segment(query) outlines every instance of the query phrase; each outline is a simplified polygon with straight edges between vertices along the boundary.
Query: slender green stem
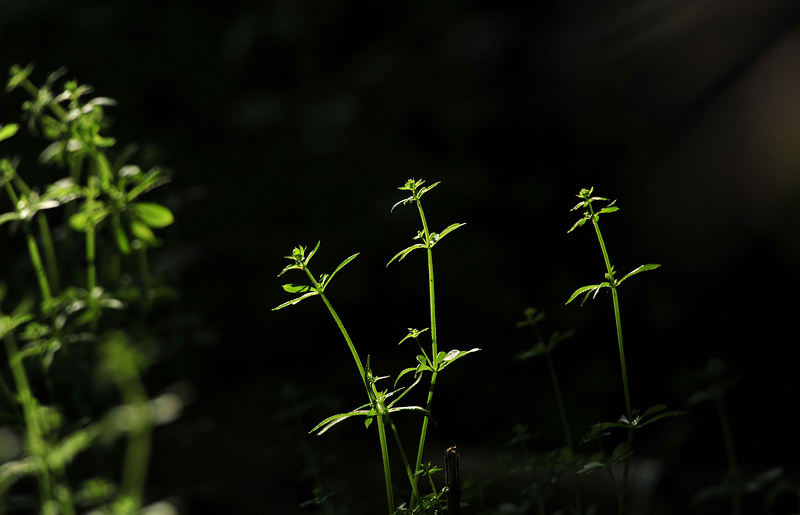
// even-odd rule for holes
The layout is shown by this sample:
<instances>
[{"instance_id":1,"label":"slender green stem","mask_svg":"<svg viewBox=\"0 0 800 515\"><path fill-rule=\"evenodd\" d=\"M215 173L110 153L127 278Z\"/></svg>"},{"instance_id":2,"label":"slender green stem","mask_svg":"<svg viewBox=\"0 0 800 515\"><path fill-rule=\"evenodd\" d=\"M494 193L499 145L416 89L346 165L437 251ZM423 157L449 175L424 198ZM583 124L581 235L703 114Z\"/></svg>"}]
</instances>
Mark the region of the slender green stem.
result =
<instances>
[{"instance_id":1,"label":"slender green stem","mask_svg":"<svg viewBox=\"0 0 800 515\"><path fill-rule=\"evenodd\" d=\"M551 356L549 351L545 353L548 364L561 419L562 424L562 428L564 432L567 445L570 451L571 460L574 464L575 458L574 449L572 437L566 414L565 408L559 383ZM581 502L579 478L581 478L575 469L574 474L575 501L577 513L581 514ZM540 334L540 341L543 341Z\"/></svg>"},{"instance_id":2,"label":"slender green stem","mask_svg":"<svg viewBox=\"0 0 800 515\"><path fill-rule=\"evenodd\" d=\"M737 515L741 514L742 492L741 472L739 468L734 445L731 428L725 408L720 393L717 397L715 402L722 427L729 467L729 474L733 483L734 491L732 511L733 515Z\"/></svg>"},{"instance_id":3,"label":"slender green stem","mask_svg":"<svg viewBox=\"0 0 800 515\"><path fill-rule=\"evenodd\" d=\"M410 484L412 489L412 495L417 498L420 498L414 471L412 471L398 432L389 414L385 414L387 420L394 435Z\"/></svg>"},{"instance_id":4,"label":"slender green stem","mask_svg":"<svg viewBox=\"0 0 800 515\"><path fill-rule=\"evenodd\" d=\"M43 505L52 499L51 479L49 470L46 465L43 457L46 451L44 440L37 414L37 402L31 391L29 380L22 361L19 357L19 349L12 331L8 331L4 337L10 367L13 375L20 403L22 405L25 422L27 443L31 454L42 461L43 466L37 468L37 479L39 486L40 501Z\"/></svg>"},{"instance_id":5,"label":"slender green stem","mask_svg":"<svg viewBox=\"0 0 800 515\"><path fill-rule=\"evenodd\" d=\"M48 277L53 289L57 292L60 290L59 283L59 276L55 252L50 231L49 225L45 216L41 212L36 216L39 227L39 231L41 235L41 241L43 246L47 268Z\"/></svg>"},{"instance_id":6,"label":"slender green stem","mask_svg":"<svg viewBox=\"0 0 800 515\"><path fill-rule=\"evenodd\" d=\"M618 295L616 285L616 281L605 244L601 233L597 219L593 212L590 204L589 208L592 215L591 219L596 232L603 255L607 271L607 278L611 286L618 344L619 351L627 417L630 423L627 442L629 449L632 448L633 438L633 420L629 389L627 371L624 348ZM620 514L626 511L626 489L630 460L630 456L625 458L624 465L621 489L619 511Z\"/></svg>"},{"instance_id":7,"label":"slender green stem","mask_svg":"<svg viewBox=\"0 0 800 515\"><path fill-rule=\"evenodd\" d=\"M395 507L394 502L393 491L390 466L388 454L388 449L386 440L384 420L382 416L375 417L377 421L380 441L382 458L387 496L387 501L390 515L394 512Z\"/></svg>"},{"instance_id":8,"label":"slender green stem","mask_svg":"<svg viewBox=\"0 0 800 515\"><path fill-rule=\"evenodd\" d=\"M367 383L366 373L361 360L350 337L341 320L324 293L320 292L319 294L335 321L347 343L355 362L364 385L367 390L368 395L371 400L372 396ZM308 275L318 288L318 285L308 270L306 269Z\"/></svg>"},{"instance_id":9,"label":"slender green stem","mask_svg":"<svg viewBox=\"0 0 800 515\"><path fill-rule=\"evenodd\" d=\"M433 242L430 241L430 233L420 199L417 197L416 201L423 228L427 251L429 294L430 328L432 344L431 358L436 362L438 351L438 344L436 318L434 277L432 247ZM415 473L420 470L424 451L429 419L426 416L423 420L415 465ZM438 367L431 362L432 374L426 404L426 409L430 414L432 407L432 403L438 372ZM415 488L419 477L415 476L413 481ZM411 507L414 507L415 497L412 497Z\"/></svg>"}]
</instances>

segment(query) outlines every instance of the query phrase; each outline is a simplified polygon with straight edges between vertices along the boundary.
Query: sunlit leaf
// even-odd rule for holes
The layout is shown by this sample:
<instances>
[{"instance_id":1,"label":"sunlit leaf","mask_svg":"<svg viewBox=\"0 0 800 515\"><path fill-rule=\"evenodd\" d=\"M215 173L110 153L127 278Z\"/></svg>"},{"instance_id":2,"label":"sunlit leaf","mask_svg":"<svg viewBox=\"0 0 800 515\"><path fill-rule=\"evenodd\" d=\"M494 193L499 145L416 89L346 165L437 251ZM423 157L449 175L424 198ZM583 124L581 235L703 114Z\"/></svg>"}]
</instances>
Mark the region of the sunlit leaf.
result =
<instances>
[{"instance_id":1,"label":"sunlit leaf","mask_svg":"<svg viewBox=\"0 0 800 515\"><path fill-rule=\"evenodd\" d=\"M639 267L627 274L621 279L619 280L618 284L620 284L629 277L642 272L655 269L661 266L660 264L647 264Z\"/></svg>"},{"instance_id":2,"label":"sunlit leaf","mask_svg":"<svg viewBox=\"0 0 800 515\"><path fill-rule=\"evenodd\" d=\"M317 295L319 294L316 290L307 293L304 295L291 301L286 302L272 309L272 311L275 311L291 305L295 305L306 298Z\"/></svg>"},{"instance_id":3,"label":"sunlit leaf","mask_svg":"<svg viewBox=\"0 0 800 515\"><path fill-rule=\"evenodd\" d=\"M387 267L395 260L399 258L401 262L408 254L414 250L421 248L426 248L425 244L415 244L403 250L398 253L387 263Z\"/></svg>"},{"instance_id":4,"label":"sunlit leaf","mask_svg":"<svg viewBox=\"0 0 800 515\"><path fill-rule=\"evenodd\" d=\"M171 211L167 208L159 204L153 203L138 202L132 203L127 207L134 212L138 219L150 227L157 228L163 228L173 223L174 217Z\"/></svg>"}]
</instances>

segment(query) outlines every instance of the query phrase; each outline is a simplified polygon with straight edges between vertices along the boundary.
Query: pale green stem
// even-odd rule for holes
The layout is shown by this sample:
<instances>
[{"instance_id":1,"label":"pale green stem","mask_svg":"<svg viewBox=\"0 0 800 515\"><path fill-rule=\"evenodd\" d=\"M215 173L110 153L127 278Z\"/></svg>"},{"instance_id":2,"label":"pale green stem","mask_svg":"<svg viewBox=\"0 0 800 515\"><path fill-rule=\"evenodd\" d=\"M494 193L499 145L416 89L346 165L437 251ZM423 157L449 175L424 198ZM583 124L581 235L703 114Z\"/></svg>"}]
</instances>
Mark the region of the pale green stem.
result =
<instances>
[{"instance_id":1,"label":"pale green stem","mask_svg":"<svg viewBox=\"0 0 800 515\"><path fill-rule=\"evenodd\" d=\"M30 388L30 384L22 361L19 357L19 348L11 330L4 337L10 367L12 372L18 393L19 400L23 408L27 437L27 443L31 453L44 462L43 456L45 452L45 446L36 411L36 401ZM45 465L37 470L40 500L43 505L52 499L51 480L49 469Z\"/></svg>"},{"instance_id":2,"label":"pale green stem","mask_svg":"<svg viewBox=\"0 0 800 515\"><path fill-rule=\"evenodd\" d=\"M395 437L398 448L412 489L412 495L417 498L421 498L420 497L414 472L412 471L402 444L398 431L389 414L386 412L386 417L389 423L391 429Z\"/></svg>"},{"instance_id":3,"label":"pale green stem","mask_svg":"<svg viewBox=\"0 0 800 515\"><path fill-rule=\"evenodd\" d=\"M432 243L430 240L430 233L419 197L416 197L417 204L423 228L425 240L427 244L428 280L429 284L429 296L430 326L432 345L432 350L431 357L435 362L431 363L432 373L426 404L426 411L431 412L433 396L438 373L438 366L434 365L437 358L438 350L438 345L436 319L434 277L432 250ZM426 416L423 420L415 465L415 473L420 470L423 456L429 419ZM416 498L412 496L411 508L413 509ZM415 488L419 477L415 476L413 481Z\"/></svg>"},{"instance_id":4,"label":"pale green stem","mask_svg":"<svg viewBox=\"0 0 800 515\"><path fill-rule=\"evenodd\" d=\"M388 511L389 515L393 514L395 510L390 466L388 454L388 449L386 439L384 422L382 416L375 417L377 421L380 441L382 458L387 495Z\"/></svg>"},{"instance_id":5,"label":"pale green stem","mask_svg":"<svg viewBox=\"0 0 800 515\"><path fill-rule=\"evenodd\" d=\"M323 292L319 284L303 263L302 268L312 282L336 323L345 339L353 357L361 377L371 403L374 408L375 401L374 394L370 391L364 367L352 341L340 318ZM376 416L378 427L387 496L390 514L394 513L394 506L393 489L391 479L390 465L386 440L384 421L382 420L382 416Z\"/></svg>"},{"instance_id":6,"label":"pale green stem","mask_svg":"<svg viewBox=\"0 0 800 515\"><path fill-rule=\"evenodd\" d=\"M634 430L632 425L633 421L624 348L623 340L618 295L616 287L615 279L612 274L612 268L597 220L597 218L589 206L593 224L600 244L608 274L608 281L611 285L612 294L620 359L623 384L626 406L626 411L629 422L627 445L632 449L633 436ZM630 460L630 456L625 457L622 481L619 510L620 514L626 511L626 489Z\"/></svg>"}]
</instances>

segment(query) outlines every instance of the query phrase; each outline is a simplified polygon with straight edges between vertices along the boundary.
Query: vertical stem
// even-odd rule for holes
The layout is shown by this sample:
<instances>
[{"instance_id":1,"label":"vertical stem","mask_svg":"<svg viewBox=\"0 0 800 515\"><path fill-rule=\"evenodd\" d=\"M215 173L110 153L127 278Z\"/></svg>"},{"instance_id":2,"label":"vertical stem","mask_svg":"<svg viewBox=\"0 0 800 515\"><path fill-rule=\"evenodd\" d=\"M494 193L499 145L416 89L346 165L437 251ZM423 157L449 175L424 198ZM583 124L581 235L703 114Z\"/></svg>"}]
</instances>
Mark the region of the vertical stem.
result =
<instances>
[{"instance_id":1,"label":"vertical stem","mask_svg":"<svg viewBox=\"0 0 800 515\"><path fill-rule=\"evenodd\" d=\"M433 363L431 363L432 373L426 404L426 411L431 412L433 396L438 373L438 367L435 363L437 358L438 350L438 342L436 320L435 297L434 276L432 250L433 242L430 241L430 233L420 199L418 196L416 201L422 222L427 251L429 294L430 328L431 333L432 347L431 359L433 359ZM423 456L428 425L428 417L425 417L422 424L415 467L415 473L420 470ZM415 476L414 481L415 488L419 477ZM412 497L411 507L414 507L415 498Z\"/></svg>"},{"instance_id":2,"label":"vertical stem","mask_svg":"<svg viewBox=\"0 0 800 515\"><path fill-rule=\"evenodd\" d=\"M623 384L626 406L626 412L628 420L632 424L633 420L631 405L623 340L618 295L616 287L616 280L613 275L613 271L597 220L597 216L593 212L589 206L592 217L592 222L595 229L602 252L607 270L607 278L611 286L619 351ZM622 482L621 487L619 511L620 514L626 511L626 489L630 460L630 456L625 458ZM633 435L633 425L629 426L627 444L632 449Z\"/></svg>"},{"instance_id":3,"label":"vertical stem","mask_svg":"<svg viewBox=\"0 0 800 515\"><path fill-rule=\"evenodd\" d=\"M545 354L548 364L561 419L563 432L564 431L566 442L571 454L571 460L574 464L575 459L573 443L570 429L566 415L565 408L559 384L552 359L549 352L545 352ZM581 501L579 480L580 476L575 469L574 476L575 500L577 513L581 514ZM540 341L544 342L540 335Z\"/></svg>"},{"instance_id":4,"label":"vertical stem","mask_svg":"<svg viewBox=\"0 0 800 515\"><path fill-rule=\"evenodd\" d=\"M734 491L732 511L733 515L739 515L741 512L742 494L741 475L734 446L730 424L723 403L721 393L715 398L718 414L721 422L729 466L729 474L734 484Z\"/></svg>"},{"instance_id":5,"label":"vertical stem","mask_svg":"<svg viewBox=\"0 0 800 515\"><path fill-rule=\"evenodd\" d=\"M40 213L37 217L42 244L44 248L45 258L47 265L47 270L50 283L53 289L58 292L60 290L59 283L59 277L56 259L55 252L49 227L46 217Z\"/></svg>"},{"instance_id":6,"label":"vertical stem","mask_svg":"<svg viewBox=\"0 0 800 515\"><path fill-rule=\"evenodd\" d=\"M379 415L375 417L377 421L380 441L384 473L387 494L388 510L389 515L393 514L395 505L394 504L393 491L386 438L384 421L382 416Z\"/></svg>"},{"instance_id":7,"label":"vertical stem","mask_svg":"<svg viewBox=\"0 0 800 515\"><path fill-rule=\"evenodd\" d=\"M388 413L385 416L395 437L401 457L405 467L412 490L412 495L417 498L420 498L414 473L411 469L398 432L394 423Z\"/></svg>"}]
</instances>

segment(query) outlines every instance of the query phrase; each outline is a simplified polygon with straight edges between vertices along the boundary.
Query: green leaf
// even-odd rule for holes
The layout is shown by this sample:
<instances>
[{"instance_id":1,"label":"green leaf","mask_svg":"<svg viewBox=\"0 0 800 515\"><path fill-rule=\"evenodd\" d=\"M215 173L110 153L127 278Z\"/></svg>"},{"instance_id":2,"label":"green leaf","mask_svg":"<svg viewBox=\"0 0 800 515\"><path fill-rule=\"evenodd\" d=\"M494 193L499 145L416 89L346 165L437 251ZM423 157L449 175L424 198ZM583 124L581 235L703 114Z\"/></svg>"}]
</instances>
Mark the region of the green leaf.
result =
<instances>
[{"instance_id":1,"label":"green leaf","mask_svg":"<svg viewBox=\"0 0 800 515\"><path fill-rule=\"evenodd\" d=\"M338 423L354 416L367 416L371 411L363 409L363 408L369 405L368 404L348 413L339 414L328 417L314 427L309 433L313 433L319 430L318 435L321 435Z\"/></svg>"},{"instance_id":2,"label":"green leaf","mask_svg":"<svg viewBox=\"0 0 800 515\"><path fill-rule=\"evenodd\" d=\"M570 233L575 229L585 224L589 219L589 218L585 216L577 221L568 231L568 233ZM580 205L579 203L579 206L576 206L577 209Z\"/></svg>"},{"instance_id":3,"label":"green leaf","mask_svg":"<svg viewBox=\"0 0 800 515\"><path fill-rule=\"evenodd\" d=\"M311 286L290 284L286 284L282 286L284 290L290 293L300 293L307 292L312 290Z\"/></svg>"},{"instance_id":4,"label":"green leaf","mask_svg":"<svg viewBox=\"0 0 800 515\"><path fill-rule=\"evenodd\" d=\"M131 232L135 237L151 246L156 246L161 244L161 240L155 236L151 228L144 223L138 220L134 220L130 222L130 228Z\"/></svg>"},{"instance_id":5,"label":"green leaf","mask_svg":"<svg viewBox=\"0 0 800 515\"><path fill-rule=\"evenodd\" d=\"M635 427L639 428L643 427L663 418L684 415L690 413L686 411L672 411L668 412L662 413L658 415L643 423L636 425Z\"/></svg>"},{"instance_id":6,"label":"green leaf","mask_svg":"<svg viewBox=\"0 0 800 515\"><path fill-rule=\"evenodd\" d=\"M306 298L313 296L318 295L318 293L316 290L309 292L302 296L291 301L286 302L272 309L272 311L275 311L291 305L295 305Z\"/></svg>"},{"instance_id":7,"label":"green leaf","mask_svg":"<svg viewBox=\"0 0 800 515\"><path fill-rule=\"evenodd\" d=\"M649 415L653 414L658 413L665 410L667 405L663 404L659 404L649 408L643 413L641 417L643 418L648 416Z\"/></svg>"},{"instance_id":8,"label":"green leaf","mask_svg":"<svg viewBox=\"0 0 800 515\"><path fill-rule=\"evenodd\" d=\"M633 453L629 445L625 441L616 447L612 453L610 461L612 465L629 456Z\"/></svg>"},{"instance_id":9,"label":"green leaf","mask_svg":"<svg viewBox=\"0 0 800 515\"><path fill-rule=\"evenodd\" d=\"M130 245L126 234L125 233L120 221L120 217L117 212L112 218L112 224L114 235L119 249L125 256L131 253Z\"/></svg>"},{"instance_id":10,"label":"green leaf","mask_svg":"<svg viewBox=\"0 0 800 515\"><path fill-rule=\"evenodd\" d=\"M134 212L137 218L150 227L157 228L163 228L173 223L174 217L171 211L167 208L159 204L153 203L137 202L139 203L132 203L127 207Z\"/></svg>"},{"instance_id":11,"label":"green leaf","mask_svg":"<svg viewBox=\"0 0 800 515\"><path fill-rule=\"evenodd\" d=\"M607 467L601 462L597 461L593 461L584 465L582 469L578 471L578 473L587 474L591 473L599 469Z\"/></svg>"},{"instance_id":12,"label":"green leaf","mask_svg":"<svg viewBox=\"0 0 800 515\"><path fill-rule=\"evenodd\" d=\"M17 124L8 124L4 126L0 126L0 141L7 139L13 136L17 132L19 128Z\"/></svg>"},{"instance_id":13,"label":"green leaf","mask_svg":"<svg viewBox=\"0 0 800 515\"><path fill-rule=\"evenodd\" d=\"M326 284L330 282L335 274L346 265L356 257L360 254L356 253L344 260L330 275L327 279Z\"/></svg>"},{"instance_id":14,"label":"green leaf","mask_svg":"<svg viewBox=\"0 0 800 515\"><path fill-rule=\"evenodd\" d=\"M304 263L307 265L310 261L310 260L317 251L320 246L321 242L321 240L320 239L310 254L306 257L305 256Z\"/></svg>"},{"instance_id":15,"label":"green leaf","mask_svg":"<svg viewBox=\"0 0 800 515\"><path fill-rule=\"evenodd\" d=\"M623 281L629 277L642 272L655 269L661 266L660 264L647 264L639 267L627 274L621 279L619 281L617 284L621 284Z\"/></svg>"},{"instance_id":16,"label":"green leaf","mask_svg":"<svg viewBox=\"0 0 800 515\"><path fill-rule=\"evenodd\" d=\"M438 370L443 370L447 366L451 364L460 358L468 354L482 350L479 348L474 348L467 351L459 351L458 349L454 349L450 351L439 361L437 355L437 364L442 363ZM445 353L441 352L438 354L441 355Z\"/></svg>"},{"instance_id":17,"label":"green leaf","mask_svg":"<svg viewBox=\"0 0 800 515\"><path fill-rule=\"evenodd\" d=\"M543 343L539 342L530 349L521 353L517 354L514 358L516 360L521 360L519 361L530 359L537 356L545 354L548 352L548 349Z\"/></svg>"},{"instance_id":18,"label":"green leaf","mask_svg":"<svg viewBox=\"0 0 800 515\"><path fill-rule=\"evenodd\" d=\"M399 258L401 262L408 254L414 250L421 248L426 248L425 244L415 244L403 250L398 253L387 263L387 267L394 261Z\"/></svg>"},{"instance_id":19,"label":"green leaf","mask_svg":"<svg viewBox=\"0 0 800 515\"><path fill-rule=\"evenodd\" d=\"M593 290L594 292L593 298L596 296L600 289L611 286L609 282L605 282L598 284L585 286L578 289L572 294L568 300L565 305L571 302L579 295L586 292L586 295L581 303L583 305Z\"/></svg>"},{"instance_id":20,"label":"green leaf","mask_svg":"<svg viewBox=\"0 0 800 515\"><path fill-rule=\"evenodd\" d=\"M137 185L128 192L126 196L126 199L129 203L142 194L170 181L167 171L157 166L152 168L143 176L138 175L134 177L136 179Z\"/></svg>"},{"instance_id":21,"label":"green leaf","mask_svg":"<svg viewBox=\"0 0 800 515\"><path fill-rule=\"evenodd\" d=\"M464 223L455 223L449 226L439 234L439 240L441 240L444 236L458 228L463 226L467 224Z\"/></svg>"}]
</instances>

